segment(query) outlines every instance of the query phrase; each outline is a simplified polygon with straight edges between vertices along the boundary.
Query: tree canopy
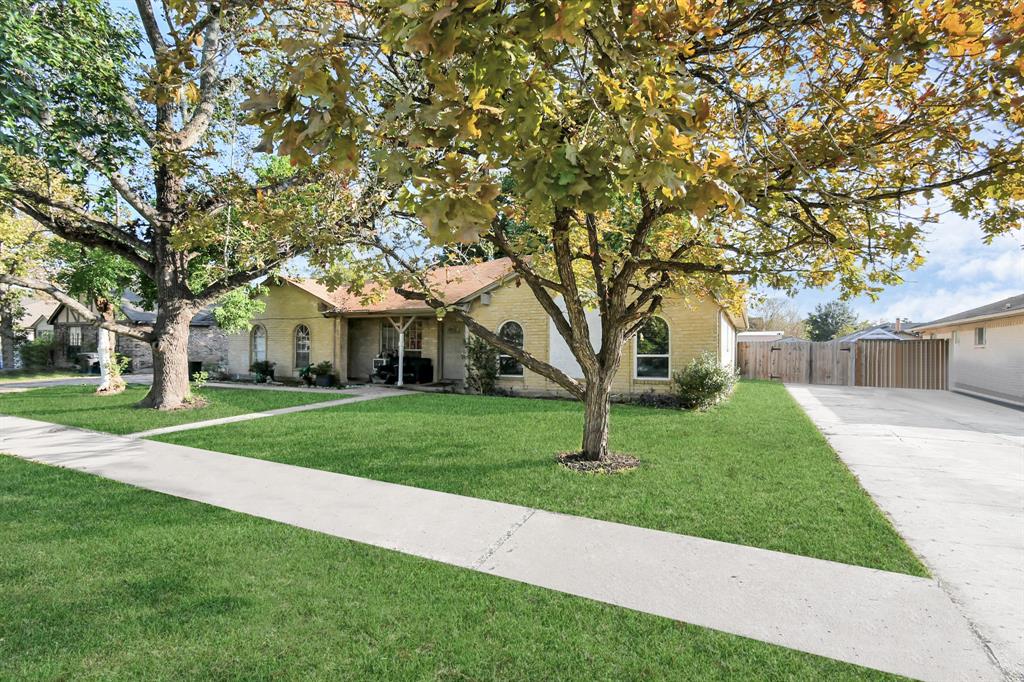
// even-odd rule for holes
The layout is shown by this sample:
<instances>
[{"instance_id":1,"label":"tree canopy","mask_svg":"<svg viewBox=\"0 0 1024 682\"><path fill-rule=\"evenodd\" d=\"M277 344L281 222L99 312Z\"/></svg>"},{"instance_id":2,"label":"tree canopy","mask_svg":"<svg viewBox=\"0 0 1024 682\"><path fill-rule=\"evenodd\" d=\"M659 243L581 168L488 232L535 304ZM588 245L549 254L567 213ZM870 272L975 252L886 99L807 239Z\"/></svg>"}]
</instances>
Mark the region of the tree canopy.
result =
<instances>
[{"instance_id":1,"label":"tree canopy","mask_svg":"<svg viewBox=\"0 0 1024 682\"><path fill-rule=\"evenodd\" d=\"M106 318L94 322L153 344L156 380L145 404L163 408L179 407L187 391L186 345L189 319L200 309L232 294L220 307L220 319L230 326L251 310L251 295L230 293L306 249L324 243L325 228L342 220L358 190L337 172L309 166L298 169L253 151L260 136L241 115L242 86L260 83L272 53L253 49L251 41L259 35L253 3L230 0L218 3L170 0L155 7L151 0L137 0L134 13L114 9L101 0L0 0L0 77L6 85L0 99L0 206L33 219L47 232L83 246L100 248L132 265L140 275L139 292L156 305L156 323L123 328ZM6 273L0 277L8 284L38 288L73 306L76 300L56 282Z\"/></svg>"},{"instance_id":2,"label":"tree canopy","mask_svg":"<svg viewBox=\"0 0 1024 682\"><path fill-rule=\"evenodd\" d=\"M466 321L471 330L588 403L587 419L606 431L606 412L591 406L606 400L623 342L642 328L667 294L707 296L738 306L746 286L784 289L837 284L845 295L873 294L921 263L923 226L944 206L978 221L988 237L1021 226L1024 209L1021 123L1024 10L1001 3L760 1L508 0L381 1L331 4L314 17L279 4L273 23L273 45L280 55L277 84L255 95L248 104L265 144L302 166L328 161L345 168L364 155L394 190L389 219L351 225L341 233L409 273L400 289ZM452 254L451 244L483 241L511 262L568 343L585 375L582 382L508 344L432 294L420 273L434 256L424 239ZM591 344L585 311L600 310L601 343ZM605 444L593 438L583 450L600 457Z\"/></svg>"},{"instance_id":3,"label":"tree canopy","mask_svg":"<svg viewBox=\"0 0 1024 682\"><path fill-rule=\"evenodd\" d=\"M850 304L844 301L837 300L829 302L818 304L813 312L809 314L805 323L809 340L814 341L828 341L856 330L860 325L858 317Z\"/></svg>"}]
</instances>

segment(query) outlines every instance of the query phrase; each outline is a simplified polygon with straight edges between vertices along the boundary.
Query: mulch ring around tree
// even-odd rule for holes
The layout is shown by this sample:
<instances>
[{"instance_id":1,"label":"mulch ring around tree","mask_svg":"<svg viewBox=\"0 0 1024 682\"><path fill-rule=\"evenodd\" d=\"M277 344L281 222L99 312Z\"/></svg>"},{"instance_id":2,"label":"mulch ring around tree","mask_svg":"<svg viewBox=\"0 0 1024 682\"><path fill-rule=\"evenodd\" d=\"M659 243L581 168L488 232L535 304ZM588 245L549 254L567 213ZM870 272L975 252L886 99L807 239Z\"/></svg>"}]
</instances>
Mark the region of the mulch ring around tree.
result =
<instances>
[{"instance_id":1,"label":"mulch ring around tree","mask_svg":"<svg viewBox=\"0 0 1024 682\"><path fill-rule=\"evenodd\" d=\"M563 466L576 472L614 474L631 470L640 466L640 460L630 455L618 453L610 453L600 460L590 460L585 458L582 453L578 452L564 452L557 455L558 462Z\"/></svg>"}]
</instances>

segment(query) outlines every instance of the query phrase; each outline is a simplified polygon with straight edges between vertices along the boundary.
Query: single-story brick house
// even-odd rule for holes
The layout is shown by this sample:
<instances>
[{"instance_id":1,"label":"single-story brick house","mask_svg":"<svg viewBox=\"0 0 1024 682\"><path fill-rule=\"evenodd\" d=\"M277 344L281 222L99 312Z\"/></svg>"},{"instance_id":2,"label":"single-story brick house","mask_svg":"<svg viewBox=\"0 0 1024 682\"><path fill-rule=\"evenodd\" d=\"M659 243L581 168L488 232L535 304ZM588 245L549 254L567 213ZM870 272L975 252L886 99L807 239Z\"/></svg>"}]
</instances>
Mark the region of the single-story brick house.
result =
<instances>
[{"instance_id":1,"label":"single-story brick house","mask_svg":"<svg viewBox=\"0 0 1024 682\"><path fill-rule=\"evenodd\" d=\"M272 361L276 377L295 377L305 365L328 361L349 381L367 381L397 355L399 337L404 337L403 359L422 371L404 381L460 383L465 379L465 325L452 317L439 321L434 310L422 302L407 299L390 289L368 303L345 289L331 290L311 279L280 278L269 283L264 312L253 319L249 333L229 335L228 372L245 377L254 361ZM432 286L449 304L461 306L482 324L524 347L527 351L577 377L583 376L566 344L530 290L512 270L507 258L475 264L437 268L429 274ZM612 392L625 394L667 389L670 374L704 351L711 351L726 366L735 366L736 327L742 322L712 299L668 296L656 319L625 350ZM561 393L558 386L507 357L502 358L499 386L518 394ZM601 329L596 310L588 321L596 345Z\"/></svg>"},{"instance_id":2,"label":"single-story brick house","mask_svg":"<svg viewBox=\"0 0 1024 682\"><path fill-rule=\"evenodd\" d=\"M1024 293L913 327L913 331L920 334L922 338L941 338L949 340L949 386L951 390L994 400L1024 408Z\"/></svg>"},{"instance_id":3,"label":"single-story brick house","mask_svg":"<svg viewBox=\"0 0 1024 682\"><path fill-rule=\"evenodd\" d=\"M98 340L98 328L61 303L48 318L55 341L53 363L59 367L69 367L77 364L79 353L96 353ZM225 364L227 357L227 337L217 325L210 310L203 310L196 314L191 322L188 346L189 363L194 367L214 368ZM130 358L132 371L144 372L152 368L152 351L149 344L123 335L115 335L115 352ZM132 325L149 324L155 321L156 315L142 306L140 298L135 293L127 292L123 296L118 317L119 322Z\"/></svg>"}]
</instances>

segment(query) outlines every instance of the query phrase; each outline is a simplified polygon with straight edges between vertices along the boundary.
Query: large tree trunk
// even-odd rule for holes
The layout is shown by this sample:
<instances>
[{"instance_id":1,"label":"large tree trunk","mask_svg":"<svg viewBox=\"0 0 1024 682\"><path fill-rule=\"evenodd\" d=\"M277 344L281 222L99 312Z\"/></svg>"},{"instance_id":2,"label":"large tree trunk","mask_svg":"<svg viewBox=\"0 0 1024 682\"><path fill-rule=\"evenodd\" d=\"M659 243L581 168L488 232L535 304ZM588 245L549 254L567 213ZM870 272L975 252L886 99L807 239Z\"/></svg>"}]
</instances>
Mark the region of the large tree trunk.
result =
<instances>
[{"instance_id":1,"label":"large tree trunk","mask_svg":"<svg viewBox=\"0 0 1024 682\"><path fill-rule=\"evenodd\" d=\"M581 455L586 459L596 461L606 458L608 451L608 441L610 406L610 382L602 381L589 384L585 396L584 430Z\"/></svg>"},{"instance_id":2,"label":"large tree trunk","mask_svg":"<svg viewBox=\"0 0 1024 682\"><path fill-rule=\"evenodd\" d=\"M138 406L166 410L182 408L190 394L188 367L188 348L189 326L193 313L190 308L180 306L169 310L161 308L154 330L154 339L151 344L153 360L153 382L149 392Z\"/></svg>"}]
</instances>

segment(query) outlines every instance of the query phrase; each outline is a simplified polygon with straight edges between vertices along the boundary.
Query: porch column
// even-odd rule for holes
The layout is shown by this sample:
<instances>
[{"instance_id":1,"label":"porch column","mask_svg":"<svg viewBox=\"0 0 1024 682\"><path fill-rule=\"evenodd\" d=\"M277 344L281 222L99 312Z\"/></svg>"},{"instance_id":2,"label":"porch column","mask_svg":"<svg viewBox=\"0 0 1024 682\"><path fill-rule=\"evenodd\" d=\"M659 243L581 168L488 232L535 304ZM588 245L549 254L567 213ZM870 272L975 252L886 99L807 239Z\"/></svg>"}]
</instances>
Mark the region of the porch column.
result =
<instances>
[{"instance_id":1,"label":"porch column","mask_svg":"<svg viewBox=\"0 0 1024 682\"><path fill-rule=\"evenodd\" d=\"M398 375L396 379L396 386L400 386L404 385L404 337L406 329L409 327L415 318L411 316L406 322L403 317L399 317L397 322L389 316L388 320L398 332Z\"/></svg>"},{"instance_id":2,"label":"porch column","mask_svg":"<svg viewBox=\"0 0 1024 682\"><path fill-rule=\"evenodd\" d=\"M396 386L402 386L404 383L404 342L405 326L403 326L399 329L398 338L398 375L396 381Z\"/></svg>"}]
</instances>

